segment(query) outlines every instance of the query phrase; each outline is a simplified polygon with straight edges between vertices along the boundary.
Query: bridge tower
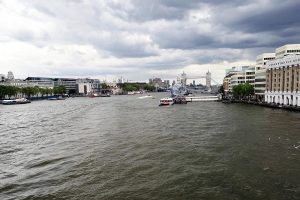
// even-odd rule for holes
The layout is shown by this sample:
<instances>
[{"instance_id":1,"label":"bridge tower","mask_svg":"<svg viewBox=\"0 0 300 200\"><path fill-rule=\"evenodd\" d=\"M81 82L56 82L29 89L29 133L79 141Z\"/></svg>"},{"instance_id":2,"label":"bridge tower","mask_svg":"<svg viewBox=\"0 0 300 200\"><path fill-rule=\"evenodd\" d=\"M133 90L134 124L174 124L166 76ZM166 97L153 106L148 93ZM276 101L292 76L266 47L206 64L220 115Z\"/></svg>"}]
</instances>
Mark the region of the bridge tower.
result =
<instances>
[{"instance_id":1,"label":"bridge tower","mask_svg":"<svg viewBox=\"0 0 300 200\"><path fill-rule=\"evenodd\" d=\"M206 74L206 86L208 90L211 90L211 73L208 71Z\"/></svg>"},{"instance_id":2,"label":"bridge tower","mask_svg":"<svg viewBox=\"0 0 300 200\"><path fill-rule=\"evenodd\" d=\"M183 70L183 73L181 75L181 82L183 86L186 86L187 82L187 75Z\"/></svg>"}]
</instances>

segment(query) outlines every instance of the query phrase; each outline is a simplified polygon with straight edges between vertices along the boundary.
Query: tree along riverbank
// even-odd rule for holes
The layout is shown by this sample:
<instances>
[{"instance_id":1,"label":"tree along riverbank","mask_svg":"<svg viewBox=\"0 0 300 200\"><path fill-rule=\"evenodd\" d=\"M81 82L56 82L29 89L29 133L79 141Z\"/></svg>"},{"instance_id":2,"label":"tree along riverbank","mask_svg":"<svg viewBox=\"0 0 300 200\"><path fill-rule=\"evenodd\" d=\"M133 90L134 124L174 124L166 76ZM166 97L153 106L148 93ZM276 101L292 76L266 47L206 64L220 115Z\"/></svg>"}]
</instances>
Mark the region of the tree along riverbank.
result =
<instances>
[{"instance_id":1,"label":"tree along riverbank","mask_svg":"<svg viewBox=\"0 0 300 200\"><path fill-rule=\"evenodd\" d=\"M54 95L63 95L67 92L65 86L56 86L53 88L43 88L36 86L32 87L32 86L25 87L21 87L6 85L0 85L0 100L9 99L24 98L24 97L31 100L48 98L53 96Z\"/></svg>"}]
</instances>

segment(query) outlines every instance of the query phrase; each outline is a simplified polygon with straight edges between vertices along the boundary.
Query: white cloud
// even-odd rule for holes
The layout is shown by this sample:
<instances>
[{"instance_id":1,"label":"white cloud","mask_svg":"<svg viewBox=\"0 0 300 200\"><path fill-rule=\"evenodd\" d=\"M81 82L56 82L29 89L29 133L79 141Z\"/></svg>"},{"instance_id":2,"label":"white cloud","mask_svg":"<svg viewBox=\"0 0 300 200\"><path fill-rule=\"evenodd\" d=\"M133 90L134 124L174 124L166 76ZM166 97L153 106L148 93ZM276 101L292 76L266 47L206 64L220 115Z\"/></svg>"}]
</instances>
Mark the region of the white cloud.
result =
<instances>
[{"instance_id":1,"label":"white cloud","mask_svg":"<svg viewBox=\"0 0 300 200\"><path fill-rule=\"evenodd\" d=\"M150 1L127 0L99 1L86 0L78 1L67 0L55 1L23 0L25 1L9 0L0 2L0 73L5 73L9 70L13 70L17 77L24 78L28 75L35 76L76 76L110 78L121 76L126 77L131 80L146 80L153 76L159 76L163 78L174 79L183 69L188 73L203 75L207 70L211 70L213 78L220 82L224 74L224 69L228 67L253 63L256 55L265 51L273 51L277 45L299 41L300 37L296 26L298 22L297 13L288 14L287 10L297 8L297 2L292 0L280 2L281 8L274 6L268 1L241 1L237 0L224 3L224 1L199 1L195 0L186 2L174 0ZM280 22L278 30L272 25L274 20L271 16L277 13L284 13L284 17ZM284 20L295 26L282 26ZM245 24L249 24L248 28Z\"/></svg>"}]
</instances>

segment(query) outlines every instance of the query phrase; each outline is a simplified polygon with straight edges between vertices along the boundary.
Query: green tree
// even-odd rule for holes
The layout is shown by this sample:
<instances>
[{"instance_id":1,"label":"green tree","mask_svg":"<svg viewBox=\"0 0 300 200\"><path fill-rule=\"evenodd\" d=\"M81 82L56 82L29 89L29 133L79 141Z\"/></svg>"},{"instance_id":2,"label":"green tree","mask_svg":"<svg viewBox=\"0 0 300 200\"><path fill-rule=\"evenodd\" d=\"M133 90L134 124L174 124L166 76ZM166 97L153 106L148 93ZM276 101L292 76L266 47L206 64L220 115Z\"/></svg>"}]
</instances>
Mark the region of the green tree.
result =
<instances>
[{"instance_id":1,"label":"green tree","mask_svg":"<svg viewBox=\"0 0 300 200\"><path fill-rule=\"evenodd\" d=\"M250 100L251 95L254 95L254 86L248 83L244 83L246 84L243 84L244 90L244 96L248 97Z\"/></svg>"},{"instance_id":2,"label":"green tree","mask_svg":"<svg viewBox=\"0 0 300 200\"><path fill-rule=\"evenodd\" d=\"M101 89L107 89L108 87L109 86L105 83L101 83L100 86Z\"/></svg>"},{"instance_id":3,"label":"green tree","mask_svg":"<svg viewBox=\"0 0 300 200\"><path fill-rule=\"evenodd\" d=\"M156 90L156 87L152 85L147 84L147 85L144 86L144 90L153 92L154 91Z\"/></svg>"},{"instance_id":4,"label":"green tree","mask_svg":"<svg viewBox=\"0 0 300 200\"><path fill-rule=\"evenodd\" d=\"M135 91L139 90L139 86L135 85L137 84L129 83L124 83L126 84L122 84L121 87L123 90L128 92L129 91Z\"/></svg>"},{"instance_id":5,"label":"green tree","mask_svg":"<svg viewBox=\"0 0 300 200\"><path fill-rule=\"evenodd\" d=\"M239 99L247 97L249 100L252 94L253 96L254 94L254 89L253 85L248 84L250 83L244 83L246 84L241 84L233 86L233 89L232 89L234 97Z\"/></svg>"},{"instance_id":6,"label":"green tree","mask_svg":"<svg viewBox=\"0 0 300 200\"><path fill-rule=\"evenodd\" d=\"M19 88L15 86L6 86L6 96L7 94L10 99L12 95L13 96L16 96L17 92L18 94Z\"/></svg>"},{"instance_id":7,"label":"green tree","mask_svg":"<svg viewBox=\"0 0 300 200\"><path fill-rule=\"evenodd\" d=\"M35 95L36 91L37 90L33 87L25 87L21 89L21 91L24 95L25 93L25 95L29 100L31 97L31 96Z\"/></svg>"},{"instance_id":8,"label":"green tree","mask_svg":"<svg viewBox=\"0 0 300 200\"><path fill-rule=\"evenodd\" d=\"M222 84L219 88L218 92L224 94L225 93L224 88L224 86Z\"/></svg>"},{"instance_id":9,"label":"green tree","mask_svg":"<svg viewBox=\"0 0 300 200\"><path fill-rule=\"evenodd\" d=\"M38 86L34 86L36 87L33 87L33 95L38 95L40 93L40 89L43 89L38 87Z\"/></svg>"},{"instance_id":10,"label":"green tree","mask_svg":"<svg viewBox=\"0 0 300 200\"><path fill-rule=\"evenodd\" d=\"M57 95L64 95L66 93L66 89L65 86L57 86L53 88L53 93Z\"/></svg>"},{"instance_id":11,"label":"green tree","mask_svg":"<svg viewBox=\"0 0 300 200\"><path fill-rule=\"evenodd\" d=\"M2 85L0 85L0 98L1 100L4 99L4 98L6 94L6 86Z\"/></svg>"},{"instance_id":12,"label":"green tree","mask_svg":"<svg viewBox=\"0 0 300 200\"><path fill-rule=\"evenodd\" d=\"M53 94L53 89L49 88L46 88L45 91L47 95L48 96Z\"/></svg>"},{"instance_id":13,"label":"green tree","mask_svg":"<svg viewBox=\"0 0 300 200\"><path fill-rule=\"evenodd\" d=\"M39 88L39 92L42 96L43 98L44 96L45 95L47 94L47 89L45 88Z\"/></svg>"},{"instance_id":14,"label":"green tree","mask_svg":"<svg viewBox=\"0 0 300 200\"><path fill-rule=\"evenodd\" d=\"M240 98L239 97L241 93L241 89L240 85L234 85L232 89L233 96L236 98Z\"/></svg>"}]
</instances>

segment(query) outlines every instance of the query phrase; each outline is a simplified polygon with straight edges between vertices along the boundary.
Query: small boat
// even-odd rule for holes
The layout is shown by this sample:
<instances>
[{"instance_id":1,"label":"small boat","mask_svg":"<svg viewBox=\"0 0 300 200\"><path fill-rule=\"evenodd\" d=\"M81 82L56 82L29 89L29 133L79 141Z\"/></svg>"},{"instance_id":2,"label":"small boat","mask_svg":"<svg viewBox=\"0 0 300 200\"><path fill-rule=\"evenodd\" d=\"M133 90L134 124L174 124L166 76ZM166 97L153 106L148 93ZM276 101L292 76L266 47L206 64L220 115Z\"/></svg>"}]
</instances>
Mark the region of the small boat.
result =
<instances>
[{"instance_id":1,"label":"small boat","mask_svg":"<svg viewBox=\"0 0 300 200\"><path fill-rule=\"evenodd\" d=\"M49 100L63 100L67 99L61 96L57 97L53 97L47 99Z\"/></svg>"},{"instance_id":2,"label":"small boat","mask_svg":"<svg viewBox=\"0 0 300 200\"><path fill-rule=\"evenodd\" d=\"M174 99L169 97L165 97L165 98L160 99L160 103L159 106L167 106L175 104L174 103Z\"/></svg>"},{"instance_id":3,"label":"small boat","mask_svg":"<svg viewBox=\"0 0 300 200\"><path fill-rule=\"evenodd\" d=\"M31 101L25 98L19 98L21 99L16 99L17 104L24 104L31 103Z\"/></svg>"},{"instance_id":4,"label":"small boat","mask_svg":"<svg viewBox=\"0 0 300 200\"><path fill-rule=\"evenodd\" d=\"M19 98L21 99L7 100L3 100L2 103L4 105L9 105L18 104L22 104L31 103L31 101L25 98Z\"/></svg>"},{"instance_id":5,"label":"small boat","mask_svg":"<svg viewBox=\"0 0 300 200\"><path fill-rule=\"evenodd\" d=\"M2 103L4 105L10 105L17 104L16 101L17 100L3 100Z\"/></svg>"},{"instance_id":6,"label":"small boat","mask_svg":"<svg viewBox=\"0 0 300 200\"><path fill-rule=\"evenodd\" d=\"M99 97L111 97L109 93L103 93L99 95L101 96Z\"/></svg>"},{"instance_id":7,"label":"small boat","mask_svg":"<svg viewBox=\"0 0 300 200\"><path fill-rule=\"evenodd\" d=\"M60 96L59 95L58 100L65 100L66 98L62 96Z\"/></svg>"}]
</instances>

